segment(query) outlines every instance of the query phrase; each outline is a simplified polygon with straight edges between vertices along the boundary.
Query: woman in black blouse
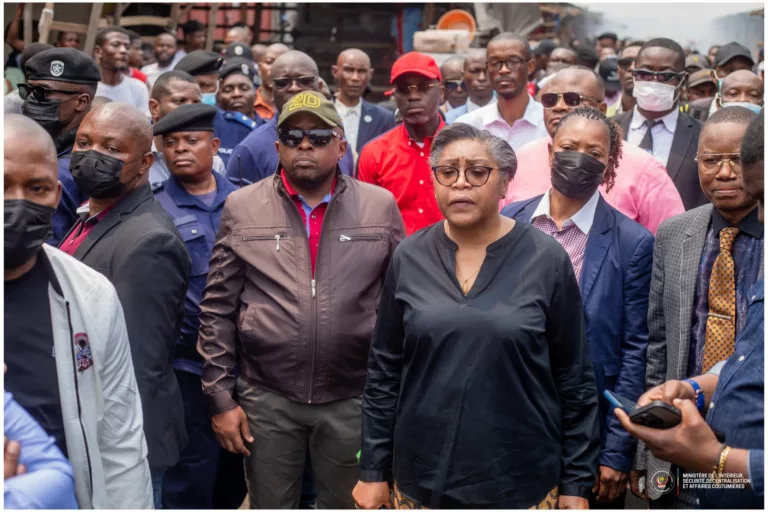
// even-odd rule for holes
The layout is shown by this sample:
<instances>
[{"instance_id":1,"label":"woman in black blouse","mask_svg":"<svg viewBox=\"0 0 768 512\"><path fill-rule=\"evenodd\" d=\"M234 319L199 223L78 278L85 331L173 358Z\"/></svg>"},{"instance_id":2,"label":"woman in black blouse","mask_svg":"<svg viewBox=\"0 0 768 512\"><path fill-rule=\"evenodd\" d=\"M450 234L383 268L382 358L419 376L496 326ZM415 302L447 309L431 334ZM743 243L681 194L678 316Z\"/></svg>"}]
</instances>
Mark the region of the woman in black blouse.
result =
<instances>
[{"instance_id":1,"label":"woman in black blouse","mask_svg":"<svg viewBox=\"0 0 768 512\"><path fill-rule=\"evenodd\" d=\"M521 508L552 506L559 497L559 508L587 508L587 498L595 482L599 445L597 392L593 372L586 354L582 305L578 285L567 253L556 241L534 228L499 215L498 204L517 168L515 153L505 141L465 124L453 124L438 133L431 150L437 202L446 219L413 235L398 246L386 277L369 359L368 379L363 398L363 445L360 463L360 481L352 493L359 508L391 507L389 483L393 483L395 508Z\"/></svg>"}]
</instances>

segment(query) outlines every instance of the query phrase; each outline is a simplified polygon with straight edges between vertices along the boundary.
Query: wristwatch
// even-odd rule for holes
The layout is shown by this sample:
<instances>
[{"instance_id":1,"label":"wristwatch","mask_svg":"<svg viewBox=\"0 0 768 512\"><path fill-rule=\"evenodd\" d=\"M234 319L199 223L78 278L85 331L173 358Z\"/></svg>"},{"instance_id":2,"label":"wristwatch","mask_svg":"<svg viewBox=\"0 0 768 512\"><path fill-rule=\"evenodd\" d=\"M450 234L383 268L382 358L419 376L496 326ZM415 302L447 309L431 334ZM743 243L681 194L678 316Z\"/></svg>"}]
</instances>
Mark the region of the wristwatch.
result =
<instances>
[{"instance_id":1,"label":"wristwatch","mask_svg":"<svg viewBox=\"0 0 768 512\"><path fill-rule=\"evenodd\" d=\"M705 399L704 394L699 384L695 380L691 379L687 379L682 381L691 385L696 395L696 404L698 409L700 413L703 413L705 405Z\"/></svg>"}]
</instances>

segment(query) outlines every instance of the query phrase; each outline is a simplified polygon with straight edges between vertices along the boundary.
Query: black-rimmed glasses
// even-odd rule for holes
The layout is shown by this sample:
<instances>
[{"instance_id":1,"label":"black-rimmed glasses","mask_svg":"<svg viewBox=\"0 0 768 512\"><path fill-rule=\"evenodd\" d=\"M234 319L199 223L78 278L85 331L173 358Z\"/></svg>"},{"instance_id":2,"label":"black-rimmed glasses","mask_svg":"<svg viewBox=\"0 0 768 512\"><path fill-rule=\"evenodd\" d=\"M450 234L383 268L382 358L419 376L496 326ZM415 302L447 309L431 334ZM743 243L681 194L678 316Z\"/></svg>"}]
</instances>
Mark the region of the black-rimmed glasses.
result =
<instances>
[{"instance_id":1,"label":"black-rimmed glasses","mask_svg":"<svg viewBox=\"0 0 768 512\"><path fill-rule=\"evenodd\" d=\"M485 166L472 166L464 169L464 180L473 187L479 187L485 185L489 179L491 172L496 168ZM451 166L436 166L432 168L436 179L439 184L445 186L452 186L457 182L461 172L458 168Z\"/></svg>"}]
</instances>

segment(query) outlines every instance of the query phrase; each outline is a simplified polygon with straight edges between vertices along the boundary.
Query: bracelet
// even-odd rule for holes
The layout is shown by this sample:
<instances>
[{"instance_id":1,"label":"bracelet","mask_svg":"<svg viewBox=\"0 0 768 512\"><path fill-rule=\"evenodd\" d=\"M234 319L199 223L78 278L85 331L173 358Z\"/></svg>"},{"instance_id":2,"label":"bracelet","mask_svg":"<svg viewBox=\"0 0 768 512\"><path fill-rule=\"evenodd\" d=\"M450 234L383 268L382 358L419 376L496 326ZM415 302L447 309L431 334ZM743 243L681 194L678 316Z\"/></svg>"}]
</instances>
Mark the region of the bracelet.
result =
<instances>
[{"instance_id":1,"label":"bracelet","mask_svg":"<svg viewBox=\"0 0 768 512\"><path fill-rule=\"evenodd\" d=\"M705 399L704 394L699 384L695 380L691 379L687 379L682 381L691 385L696 395L696 405L700 413L703 412L705 405Z\"/></svg>"},{"instance_id":2,"label":"bracelet","mask_svg":"<svg viewBox=\"0 0 768 512\"><path fill-rule=\"evenodd\" d=\"M732 448L726 445L723 445L720 451L720 454L718 458L718 461L713 469L713 480L719 483L724 472L727 458Z\"/></svg>"}]
</instances>

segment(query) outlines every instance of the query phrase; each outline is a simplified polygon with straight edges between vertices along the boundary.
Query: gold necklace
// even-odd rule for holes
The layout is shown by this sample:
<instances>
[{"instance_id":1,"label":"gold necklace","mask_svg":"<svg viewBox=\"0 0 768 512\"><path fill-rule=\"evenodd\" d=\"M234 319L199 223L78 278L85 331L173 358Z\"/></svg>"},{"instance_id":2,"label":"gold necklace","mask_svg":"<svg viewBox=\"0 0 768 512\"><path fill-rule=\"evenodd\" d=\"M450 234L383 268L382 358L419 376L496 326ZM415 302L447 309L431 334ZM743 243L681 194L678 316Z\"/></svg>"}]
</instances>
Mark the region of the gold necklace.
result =
<instances>
[{"instance_id":1,"label":"gold necklace","mask_svg":"<svg viewBox=\"0 0 768 512\"><path fill-rule=\"evenodd\" d=\"M483 261L480 265L468 278L464 280L460 270L457 264L457 270L459 274L460 278L464 282L460 286L464 295L466 296L469 290L468 283L479 271L481 269L484 262L484 257ZM498 240L501 236L503 229L503 220L500 226L499 234L494 242Z\"/></svg>"}]
</instances>

